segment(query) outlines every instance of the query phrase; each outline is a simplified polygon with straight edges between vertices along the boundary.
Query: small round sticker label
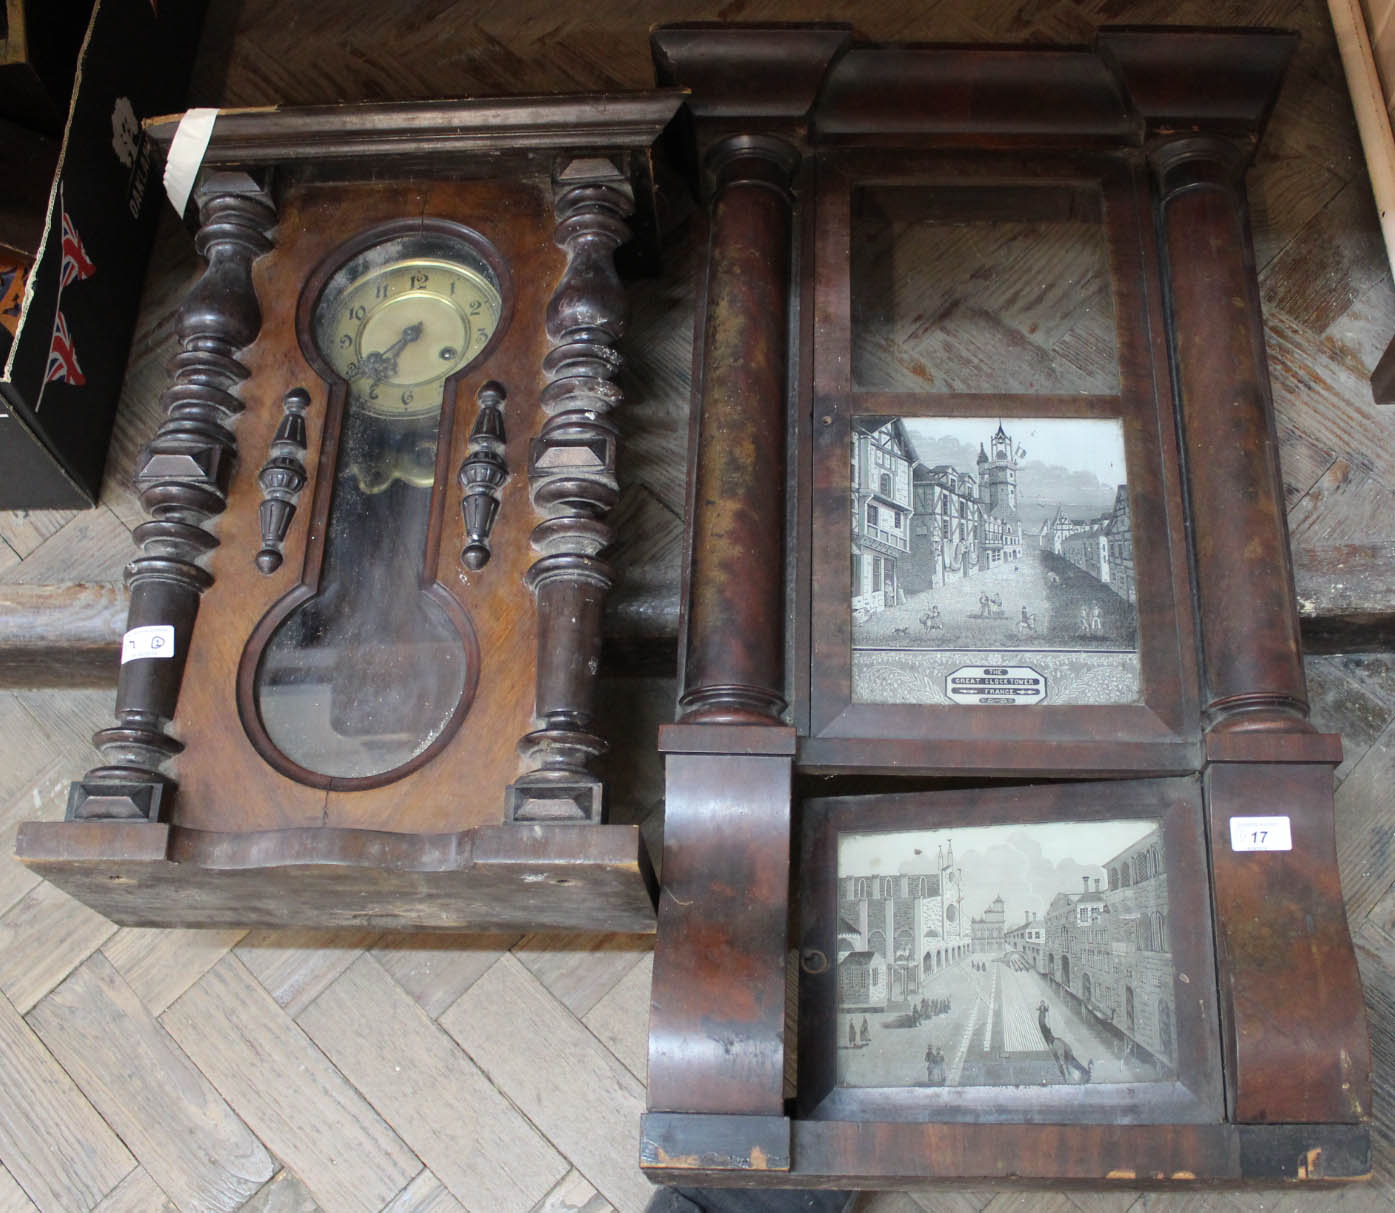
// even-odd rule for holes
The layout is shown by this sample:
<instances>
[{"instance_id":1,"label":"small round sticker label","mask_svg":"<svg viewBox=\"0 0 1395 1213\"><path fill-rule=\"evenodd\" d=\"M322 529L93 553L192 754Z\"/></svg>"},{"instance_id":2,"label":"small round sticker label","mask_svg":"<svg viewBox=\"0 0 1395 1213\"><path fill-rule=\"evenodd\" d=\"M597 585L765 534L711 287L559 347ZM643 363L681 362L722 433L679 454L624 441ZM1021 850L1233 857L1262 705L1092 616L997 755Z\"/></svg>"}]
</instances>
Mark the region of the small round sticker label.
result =
<instances>
[{"instance_id":1,"label":"small round sticker label","mask_svg":"<svg viewBox=\"0 0 1395 1213\"><path fill-rule=\"evenodd\" d=\"M173 625L147 625L127 630L123 639L121 663L148 658L171 658L175 656L175 640Z\"/></svg>"}]
</instances>

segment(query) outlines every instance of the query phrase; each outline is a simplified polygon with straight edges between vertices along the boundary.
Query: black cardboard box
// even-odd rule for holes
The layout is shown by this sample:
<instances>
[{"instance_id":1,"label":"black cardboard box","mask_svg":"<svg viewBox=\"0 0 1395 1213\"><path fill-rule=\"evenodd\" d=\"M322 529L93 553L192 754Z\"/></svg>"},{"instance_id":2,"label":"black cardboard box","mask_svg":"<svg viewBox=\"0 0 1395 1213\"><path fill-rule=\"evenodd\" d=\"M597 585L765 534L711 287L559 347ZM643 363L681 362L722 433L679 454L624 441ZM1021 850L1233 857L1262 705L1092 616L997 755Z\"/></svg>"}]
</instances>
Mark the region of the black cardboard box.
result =
<instances>
[{"instance_id":1,"label":"black cardboard box","mask_svg":"<svg viewBox=\"0 0 1395 1213\"><path fill-rule=\"evenodd\" d=\"M93 13L80 56L59 162L15 337L0 329L0 508L77 508L95 503L157 218L164 201L161 170L141 136L141 120L183 108L205 5L197 0L152 4L150 0L100 0Z\"/></svg>"}]
</instances>

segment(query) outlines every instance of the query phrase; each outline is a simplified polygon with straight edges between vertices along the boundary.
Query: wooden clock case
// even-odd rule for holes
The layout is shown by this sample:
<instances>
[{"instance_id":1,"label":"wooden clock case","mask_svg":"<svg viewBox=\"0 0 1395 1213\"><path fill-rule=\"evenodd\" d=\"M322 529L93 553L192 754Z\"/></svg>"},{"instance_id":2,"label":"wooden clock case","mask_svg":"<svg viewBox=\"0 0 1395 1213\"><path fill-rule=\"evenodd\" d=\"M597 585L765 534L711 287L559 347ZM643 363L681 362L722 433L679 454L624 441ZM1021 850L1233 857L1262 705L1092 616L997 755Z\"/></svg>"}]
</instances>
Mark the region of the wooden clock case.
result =
<instances>
[{"instance_id":1,"label":"wooden clock case","mask_svg":"<svg viewBox=\"0 0 1395 1213\"><path fill-rule=\"evenodd\" d=\"M697 340L679 721L661 730L668 792L641 1165L661 1182L787 1186L900 1186L929 1181L1172 1184L1347 1180L1369 1171L1370 1052L1336 869L1330 780L1341 746L1309 720L1243 180L1295 42L1278 30L1105 29L1092 49L862 45L846 27L665 26L652 36L660 82L688 88L711 227ZM857 267L868 225L944 224L935 240L985 219L1086 224L1103 250L1117 377L1085 389L942 382L946 367L925 364L897 382L864 373L866 317L890 287ZM1134 628L1115 654L1090 652L1100 615L1082 605L1078 623L1082 693L1052 654L1032 651L1035 611L971 598L956 618L1000 638L942 664L933 639L951 615L907 594L906 579L992 570L1007 583L1030 554L1051 587L1078 575L1044 525L1029 554L1014 517L1018 452L1010 435L1067 424L1113 434L1120 456L1115 524L1076 528L1116 562L1115 598ZM1007 964L1000 899L969 929L959 855L998 828L1091 843L1126 818L1134 840L1057 895L1038 936L1029 913ZM982 426L975 487L913 446ZM1104 1080L1061 1042L1089 1031L1150 1066ZM1289 849L1248 850L1233 829L1258 816L1284 819ZM899 1048L897 1028L920 1043L894 1077L862 1078ZM954 972L979 997L976 1021L934 983ZM941 320L933 284L909 278L927 330ZM981 536L955 531L952 498L979 510ZM1042 991L1007 1024L1007 986ZM860 872L839 857L895 840ZM1057 950L1052 933L1093 942L1082 955ZM940 1021L970 1024L936 1048ZM1154 1006L1134 1003L1146 970ZM1032 277L1022 291L1061 289Z\"/></svg>"},{"instance_id":2,"label":"wooden clock case","mask_svg":"<svg viewBox=\"0 0 1395 1213\"><path fill-rule=\"evenodd\" d=\"M615 501L624 293L614 262L621 245L637 265L658 251L651 147L682 100L672 91L601 98L540 98L240 112L218 115L197 176L198 246L208 265L184 303L165 423L142 457L138 480L151 520L136 531L144 552L129 566L130 630L172 626L174 658L139 657L122 664L115 726L96 737L106 762L73 787L67 821L23 826L18 857L118 923L151 926L360 925L425 929L653 930L653 877L637 827L604 822L603 783L590 764L606 749L594 709L602 605L611 581L607 514ZM340 611L370 574L334 534L370 524L332 512L352 447L345 379L328 367L311 331L321 291L340 268L391 238L418 239L452 239L497 285L500 318L485 348L446 383L434 451L408 434L402 483L362 490L363 516L378 502L413 500L418 532L400 514L378 513L373 561L410 564L406 580L455 632L463 692L408 760L381 774L336 761L311 770L271 740L256 691L269 638L293 611L334 587ZM395 697L409 722L426 693L401 682L413 653L382 632L418 608L413 592L303 677L333 701L343 667L374 662L363 704L329 707L330 731L363 729L359 719ZM417 664L427 681L446 659L427 646ZM150 137L169 150L178 120L154 124Z\"/></svg>"}]
</instances>

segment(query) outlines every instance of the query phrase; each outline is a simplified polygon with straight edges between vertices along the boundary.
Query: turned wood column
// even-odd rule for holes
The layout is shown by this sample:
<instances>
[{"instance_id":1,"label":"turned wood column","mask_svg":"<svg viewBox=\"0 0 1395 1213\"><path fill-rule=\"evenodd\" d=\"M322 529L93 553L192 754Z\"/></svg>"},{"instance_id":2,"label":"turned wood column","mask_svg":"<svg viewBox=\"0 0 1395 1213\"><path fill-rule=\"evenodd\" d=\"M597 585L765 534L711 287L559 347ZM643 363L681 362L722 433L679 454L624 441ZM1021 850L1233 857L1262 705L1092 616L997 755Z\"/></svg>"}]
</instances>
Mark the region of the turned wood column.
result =
<instances>
[{"instance_id":1,"label":"turned wood column","mask_svg":"<svg viewBox=\"0 0 1395 1213\"><path fill-rule=\"evenodd\" d=\"M1248 157L1234 142L1218 137L1188 137L1158 141L1148 152L1159 183L1160 226L1169 286L1169 320L1184 446L1200 623L1207 723L1211 731L1267 729L1309 731L1306 689L1283 493L1243 182Z\"/></svg>"},{"instance_id":2,"label":"turned wood column","mask_svg":"<svg viewBox=\"0 0 1395 1213\"><path fill-rule=\"evenodd\" d=\"M135 482L150 520L135 528L134 537L144 550L125 569L131 597L117 692L116 724L93 737L106 762L70 788L68 818L159 820L163 795L172 782L159 768L183 746L165 730L174 713L201 596L213 579L198 561L219 543L208 524L223 511L238 445L231 425L244 406L233 392L249 372L235 355L256 339L262 321L251 279L252 261L272 248L269 234L277 217L270 198L244 174L212 173L202 180L195 195L201 222L195 245L208 264L179 310L180 351L173 360L174 380L162 398L167 413L156 436L141 453Z\"/></svg>"},{"instance_id":3,"label":"turned wood column","mask_svg":"<svg viewBox=\"0 0 1395 1213\"><path fill-rule=\"evenodd\" d=\"M567 265L549 303L546 324L551 347L542 366L548 380L540 400L549 417L530 447L529 474L533 504L547 516L532 532L532 545L539 555L525 579L537 602L537 673L535 715L540 725L518 742L527 770L508 790L506 809L510 821L601 822L604 786L590 764L608 748L599 732L593 703L601 655L601 617L614 574L602 555L615 538L607 517L620 496L616 474L619 432L611 414L624 398L617 380L624 361L616 347L625 329L626 297L614 261L615 250L629 239L634 198L626 176L610 160L577 159L564 165L554 179L555 241L567 254Z\"/></svg>"},{"instance_id":4,"label":"turned wood column","mask_svg":"<svg viewBox=\"0 0 1395 1213\"><path fill-rule=\"evenodd\" d=\"M691 519L691 545L680 709L685 722L777 723L785 707L783 542L791 201L788 187L799 158L792 146L770 136L730 136L712 148L707 164L714 180Z\"/></svg>"}]
</instances>

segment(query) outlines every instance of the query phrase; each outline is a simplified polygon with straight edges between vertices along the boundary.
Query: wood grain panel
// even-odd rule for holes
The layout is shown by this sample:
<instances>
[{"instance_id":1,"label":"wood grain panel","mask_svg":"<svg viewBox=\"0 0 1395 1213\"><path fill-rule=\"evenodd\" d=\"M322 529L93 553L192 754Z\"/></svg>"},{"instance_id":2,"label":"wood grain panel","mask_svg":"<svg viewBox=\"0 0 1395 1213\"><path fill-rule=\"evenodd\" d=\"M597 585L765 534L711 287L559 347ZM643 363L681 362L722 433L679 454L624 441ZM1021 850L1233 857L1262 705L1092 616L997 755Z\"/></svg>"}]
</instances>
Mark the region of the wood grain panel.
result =
<instances>
[{"instance_id":1,"label":"wood grain panel","mask_svg":"<svg viewBox=\"0 0 1395 1213\"><path fill-rule=\"evenodd\" d=\"M236 957L228 956L207 973L164 1013L162 1021L173 1037L266 1146L296 1172L319 1203L331 1209L375 1213L417 1174L421 1164L395 1133L284 1012Z\"/></svg>"},{"instance_id":2,"label":"wood grain panel","mask_svg":"<svg viewBox=\"0 0 1395 1213\"><path fill-rule=\"evenodd\" d=\"M131 1171L136 1161L6 998L0 998L0 1158L31 1200L45 1213L91 1209Z\"/></svg>"},{"instance_id":3,"label":"wood grain panel","mask_svg":"<svg viewBox=\"0 0 1395 1213\"><path fill-rule=\"evenodd\" d=\"M513 956L503 958L440 1017L439 1021L494 1083L617 1208L627 1213L643 1210L653 1190L637 1169L637 1128L644 1103L642 1086ZM515 1041L547 1042L546 1049L517 1049Z\"/></svg>"},{"instance_id":4,"label":"wood grain panel","mask_svg":"<svg viewBox=\"0 0 1395 1213\"><path fill-rule=\"evenodd\" d=\"M12 1175L4 1168L0 1166L0 1213L35 1213L36 1206L30 1201Z\"/></svg>"},{"instance_id":5,"label":"wood grain panel","mask_svg":"<svg viewBox=\"0 0 1395 1213\"><path fill-rule=\"evenodd\" d=\"M598 1001L581 1018L593 1034L642 1082L646 1080L651 981L653 968L653 954L650 950Z\"/></svg>"},{"instance_id":6,"label":"wood grain panel","mask_svg":"<svg viewBox=\"0 0 1395 1213\"><path fill-rule=\"evenodd\" d=\"M432 1172L471 1210L526 1209L543 1197L567 1171L567 1163L375 961L364 956L353 965L298 1017L298 1022L328 1057L391 1123Z\"/></svg>"},{"instance_id":7,"label":"wood grain panel","mask_svg":"<svg viewBox=\"0 0 1395 1213\"><path fill-rule=\"evenodd\" d=\"M121 928L103 944L102 951L147 1009L157 1017L246 934L240 930L213 930L137 928Z\"/></svg>"},{"instance_id":8,"label":"wood grain panel","mask_svg":"<svg viewBox=\"0 0 1395 1213\"><path fill-rule=\"evenodd\" d=\"M94 1213L178 1213L177 1208L143 1168L137 1167L97 1207Z\"/></svg>"},{"instance_id":9,"label":"wood grain panel","mask_svg":"<svg viewBox=\"0 0 1395 1213\"><path fill-rule=\"evenodd\" d=\"M384 1207L383 1213L464 1213L465 1206L461 1205L444 1185L428 1171L423 1170L391 1203Z\"/></svg>"},{"instance_id":10,"label":"wood grain panel","mask_svg":"<svg viewBox=\"0 0 1395 1213\"><path fill-rule=\"evenodd\" d=\"M0 918L0 991L23 1014L65 978L69 971L97 949L117 929L107 919L48 883L40 883Z\"/></svg>"},{"instance_id":11,"label":"wood grain panel","mask_svg":"<svg viewBox=\"0 0 1395 1213\"><path fill-rule=\"evenodd\" d=\"M275 1162L198 1069L187 1059L106 958L98 954L87 960L28 1014L28 1022L165 1194L183 1209L235 1210L278 1170Z\"/></svg>"},{"instance_id":12,"label":"wood grain panel","mask_svg":"<svg viewBox=\"0 0 1395 1213\"><path fill-rule=\"evenodd\" d=\"M365 948L372 946L381 936L376 931L332 931L299 929L287 931L254 930L248 933L237 948L238 958L293 1019L355 962Z\"/></svg>"},{"instance_id":13,"label":"wood grain panel","mask_svg":"<svg viewBox=\"0 0 1395 1213\"><path fill-rule=\"evenodd\" d=\"M507 935L474 934L410 935L386 934L372 952L373 957L432 1019L436 1018L453 1003L516 942L517 937Z\"/></svg>"}]
</instances>

